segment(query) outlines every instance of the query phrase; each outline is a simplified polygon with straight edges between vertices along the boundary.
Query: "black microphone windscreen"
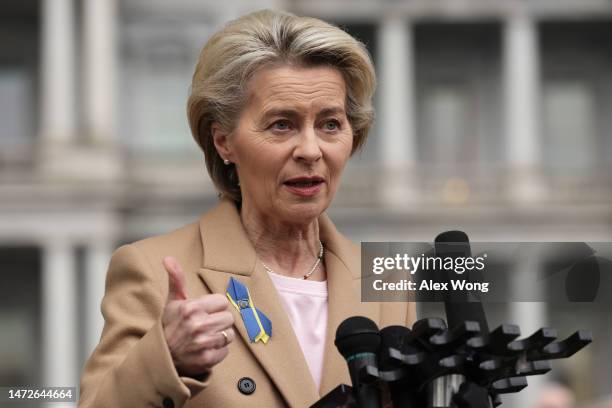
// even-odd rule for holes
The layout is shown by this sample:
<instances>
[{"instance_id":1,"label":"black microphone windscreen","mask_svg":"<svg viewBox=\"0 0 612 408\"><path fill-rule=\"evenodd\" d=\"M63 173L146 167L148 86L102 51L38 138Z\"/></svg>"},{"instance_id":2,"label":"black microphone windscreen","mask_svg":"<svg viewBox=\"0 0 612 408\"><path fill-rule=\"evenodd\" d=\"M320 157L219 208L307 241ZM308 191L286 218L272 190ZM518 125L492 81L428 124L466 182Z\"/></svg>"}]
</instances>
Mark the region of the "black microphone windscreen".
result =
<instances>
[{"instance_id":1,"label":"black microphone windscreen","mask_svg":"<svg viewBox=\"0 0 612 408\"><path fill-rule=\"evenodd\" d=\"M377 325L372 320L362 316L355 316L345 319L338 327L336 333L335 344L341 354L346 358L354 355L358 353L364 353L366 352L377 353L380 347L381 339L380 333Z\"/></svg>"},{"instance_id":2,"label":"black microphone windscreen","mask_svg":"<svg viewBox=\"0 0 612 408\"><path fill-rule=\"evenodd\" d=\"M389 348L393 348L403 352L406 343L406 339L411 332L409 328L397 325L388 326L380 330L381 339L381 343L379 357L379 368L384 370L391 369L401 366L401 363L393 359L389 355Z\"/></svg>"},{"instance_id":3,"label":"black microphone windscreen","mask_svg":"<svg viewBox=\"0 0 612 408\"><path fill-rule=\"evenodd\" d=\"M382 345L382 347L392 347L401 350L404 344L405 338L411 333L410 329L404 326L392 325L393 326L388 326L380 330Z\"/></svg>"},{"instance_id":4,"label":"black microphone windscreen","mask_svg":"<svg viewBox=\"0 0 612 408\"><path fill-rule=\"evenodd\" d=\"M471 251L467 234L463 231L451 230L452 231L447 231L440 234L435 238L435 246L436 256L441 257L467 257L471 256Z\"/></svg>"},{"instance_id":5,"label":"black microphone windscreen","mask_svg":"<svg viewBox=\"0 0 612 408\"><path fill-rule=\"evenodd\" d=\"M452 230L441 233L436 237L435 242L469 242L468 236L465 232L456 230Z\"/></svg>"}]
</instances>

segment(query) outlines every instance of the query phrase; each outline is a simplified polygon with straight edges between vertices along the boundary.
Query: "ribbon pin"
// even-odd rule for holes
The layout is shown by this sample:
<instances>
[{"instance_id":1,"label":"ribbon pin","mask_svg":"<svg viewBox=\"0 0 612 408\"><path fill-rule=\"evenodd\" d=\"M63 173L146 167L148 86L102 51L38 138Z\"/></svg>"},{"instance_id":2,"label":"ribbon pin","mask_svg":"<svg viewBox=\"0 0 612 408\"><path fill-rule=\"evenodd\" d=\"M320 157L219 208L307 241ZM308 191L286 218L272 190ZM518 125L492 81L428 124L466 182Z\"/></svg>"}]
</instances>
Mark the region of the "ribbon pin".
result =
<instances>
[{"instance_id":1,"label":"ribbon pin","mask_svg":"<svg viewBox=\"0 0 612 408\"><path fill-rule=\"evenodd\" d=\"M226 291L226 295L231 303L239 312L241 316L248 333L250 341L254 343L261 341L266 345L272 334L272 325L270 320L260 310L255 307L247 287L237 280L232 277L229 281Z\"/></svg>"}]
</instances>

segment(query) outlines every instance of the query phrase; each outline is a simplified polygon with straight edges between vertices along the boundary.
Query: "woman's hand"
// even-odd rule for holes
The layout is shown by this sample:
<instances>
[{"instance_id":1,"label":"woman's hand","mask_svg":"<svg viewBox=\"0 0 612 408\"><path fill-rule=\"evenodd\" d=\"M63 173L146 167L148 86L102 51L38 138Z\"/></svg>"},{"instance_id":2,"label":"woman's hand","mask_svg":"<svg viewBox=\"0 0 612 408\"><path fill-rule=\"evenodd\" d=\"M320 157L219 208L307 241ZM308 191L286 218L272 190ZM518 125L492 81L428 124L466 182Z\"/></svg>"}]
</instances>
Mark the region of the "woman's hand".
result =
<instances>
[{"instance_id":1,"label":"woman's hand","mask_svg":"<svg viewBox=\"0 0 612 408\"><path fill-rule=\"evenodd\" d=\"M172 257L164 257L163 263L169 277L169 289L167 301L162 316L162 323L166 340L170 350L174 364L179 375L195 377L208 373L212 368L226 357L228 353L228 345L234 338L234 332L232 328L234 321L232 314L228 310L229 302L225 296L218 294L205 295L195 299L187 299L185 287L185 276L181 267L177 260Z\"/></svg>"}]
</instances>

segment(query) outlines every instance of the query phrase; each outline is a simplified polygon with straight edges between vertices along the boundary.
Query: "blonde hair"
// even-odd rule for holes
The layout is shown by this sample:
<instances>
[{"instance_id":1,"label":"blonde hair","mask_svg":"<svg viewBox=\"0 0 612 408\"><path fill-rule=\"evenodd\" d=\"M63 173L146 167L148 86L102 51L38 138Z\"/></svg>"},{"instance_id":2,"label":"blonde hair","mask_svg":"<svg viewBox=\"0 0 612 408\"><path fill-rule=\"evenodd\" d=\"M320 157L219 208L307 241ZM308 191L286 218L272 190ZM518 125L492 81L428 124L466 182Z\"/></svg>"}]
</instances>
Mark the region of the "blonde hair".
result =
<instances>
[{"instance_id":1,"label":"blonde hair","mask_svg":"<svg viewBox=\"0 0 612 408\"><path fill-rule=\"evenodd\" d=\"M221 194L239 202L241 198L235 166L224 164L215 147L211 132L211 124L217 123L222 131L230 134L234 129L241 111L248 98L247 83L256 71L263 67L277 64L316 65L325 65L339 70L343 75L347 89L346 105L347 115L353 131L352 153L360 149L364 144L374 119L372 100L376 82L373 64L364 45L341 29L318 19L306 17L299 17L289 13L267 10L263 10L248 14L230 22L207 41L200 54L192 80L191 91L187 105L188 119L193 137L204 152L207 170Z\"/></svg>"}]
</instances>

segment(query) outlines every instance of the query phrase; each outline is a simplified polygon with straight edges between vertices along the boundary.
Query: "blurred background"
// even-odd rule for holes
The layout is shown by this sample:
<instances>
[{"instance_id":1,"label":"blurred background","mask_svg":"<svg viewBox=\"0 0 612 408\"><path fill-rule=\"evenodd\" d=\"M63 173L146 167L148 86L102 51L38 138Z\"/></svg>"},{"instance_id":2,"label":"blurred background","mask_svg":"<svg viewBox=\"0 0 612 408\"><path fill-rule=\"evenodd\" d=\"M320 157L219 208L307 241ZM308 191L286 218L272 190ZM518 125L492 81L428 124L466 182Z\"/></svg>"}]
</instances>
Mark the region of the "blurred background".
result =
<instances>
[{"instance_id":1,"label":"blurred background","mask_svg":"<svg viewBox=\"0 0 612 408\"><path fill-rule=\"evenodd\" d=\"M612 241L612 0L173 0L3 0L0 5L0 268L0 385L76 386L83 363L99 339L102 321L99 309L106 269L113 250L123 243L171 230L194 221L217 202L217 195L205 171L203 158L189 132L185 110L191 76L202 44L225 22L254 9L275 8L320 18L339 25L365 43L373 56L380 82L376 95L377 121L364 151L352 159L330 213L340 230L356 241L432 241L438 232L454 228L465 230L473 241ZM596 342L570 359L553 364L555 373L530 382L527 391L504 399L506 407L571 407L612 407L612 325L609 308L600 303L556 305L541 303L487 304L491 327L503 322L519 323L525 335L543 325L557 327L562 337L581 327L593 330ZM419 305L420 318L438 312L435 305Z\"/></svg>"}]
</instances>

